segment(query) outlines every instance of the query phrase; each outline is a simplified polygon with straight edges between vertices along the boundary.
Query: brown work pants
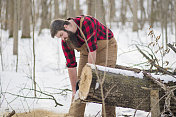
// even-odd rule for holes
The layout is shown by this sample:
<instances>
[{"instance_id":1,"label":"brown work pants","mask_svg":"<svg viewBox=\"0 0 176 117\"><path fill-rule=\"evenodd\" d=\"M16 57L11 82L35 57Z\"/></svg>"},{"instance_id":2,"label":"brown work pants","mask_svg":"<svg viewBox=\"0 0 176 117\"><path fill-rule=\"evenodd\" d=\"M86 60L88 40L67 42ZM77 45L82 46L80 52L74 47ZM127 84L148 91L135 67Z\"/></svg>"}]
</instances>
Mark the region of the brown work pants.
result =
<instances>
[{"instance_id":1,"label":"brown work pants","mask_svg":"<svg viewBox=\"0 0 176 117\"><path fill-rule=\"evenodd\" d=\"M106 58L108 59L107 62L107 66L110 67L115 67L116 63L117 55L117 43L115 39L113 38L107 41L108 40L98 40L97 43L98 48L96 54L96 65L98 65L105 66L106 62ZM69 115L76 117L84 117L84 114L86 103L81 103L79 100L72 103L69 111ZM85 43L81 48L78 49L79 52L80 50L80 58L78 72L78 79L80 80L81 73L83 68L88 62L88 56L87 47ZM107 117L115 117L116 115L115 111L115 107L113 106L109 106L105 104L106 113ZM108 47L107 49L107 42L108 43ZM106 50L107 51L108 48L108 52L107 54Z\"/></svg>"}]
</instances>

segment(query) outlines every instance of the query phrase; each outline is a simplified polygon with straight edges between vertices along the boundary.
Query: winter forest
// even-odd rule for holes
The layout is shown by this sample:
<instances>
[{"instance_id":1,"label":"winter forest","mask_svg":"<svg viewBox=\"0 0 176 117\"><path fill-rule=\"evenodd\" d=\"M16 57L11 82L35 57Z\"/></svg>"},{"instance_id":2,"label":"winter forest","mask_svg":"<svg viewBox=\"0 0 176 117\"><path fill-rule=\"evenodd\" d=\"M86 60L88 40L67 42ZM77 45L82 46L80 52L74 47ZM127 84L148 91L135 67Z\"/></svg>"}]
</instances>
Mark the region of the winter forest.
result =
<instances>
[{"instance_id":1,"label":"winter forest","mask_svg":"<svg viewBox=\"0 0 176 117\"><path fill-rule=\"evenodd\" d=\"M116 70L102 70L115 74L121 74L121 76L138 78L143 82L150 82L152 86L149 84L147 88L142 86L137 80L137 85L133 86L134 84L129 86L142 89L140 91L146 89L150 102L145 101L148 99L141 99L133 109L135 101L128 104L124 102L114 102L116 109L116 116L119 117L158 117L156 116L169 117L176 116L176 0L0 0L0 117L66 117L71 103L72 91L67 69L65 57L62 48L60 38L51 38L50 29L50 22L57 18L65 19L82 15L89 15L94 17L103 24L111 29L117 42L118 47L117 56ZM85 117L102 117L102 105L100 104L88 102L86 104ZM128 93L128 89L125 99L135 98L137 92ZM79 65L80 53L75 50L76 60ZM152 107L148 109L143 109L143 105L147 104ZM158 92L154 97L151 92L157 89ZM110 89L107 93L115 92L115 87L111 92ZM146 76L149 80L144 79ZM139 97L143 95L139 93ZM104 103L103 101L99 103Z\"/></svg>"}]
</instances>

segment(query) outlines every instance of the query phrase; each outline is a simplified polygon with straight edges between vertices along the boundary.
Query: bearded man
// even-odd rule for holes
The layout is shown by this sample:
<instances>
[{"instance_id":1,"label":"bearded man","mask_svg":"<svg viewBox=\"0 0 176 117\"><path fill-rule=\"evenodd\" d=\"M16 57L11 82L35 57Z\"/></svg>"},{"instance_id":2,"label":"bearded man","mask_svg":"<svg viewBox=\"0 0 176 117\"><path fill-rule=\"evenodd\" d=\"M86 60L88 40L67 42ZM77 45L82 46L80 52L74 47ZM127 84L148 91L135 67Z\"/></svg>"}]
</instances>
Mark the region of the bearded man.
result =
<instances>
[{"instance_id":1,"label":"bearded man","mask_svg":"<svg viewBox=\"0 0 176 117\"><path fill-rule=\"evenodd\" d=\"M112 31L105 26L95 18L91 16L86 16L82 15L74 18L68 18L67 20L59 19L53 20L50 26L51 35L54 39L55 36L62 39L62 47L66 60L66 66L68 67L68 71L72 88L72 99L73 99L76 92L76 85L77 83L80 79L82 68L86 65L84 64L88 63L105 66L106 62L106 57L107 55L108 56L107 65L109 67L115 67L116 63L117 55L117 44ZM69 113L70 116L79 117L84 117L84 113L86 104L84 103L76 102L76 101L71 104L70 108ZM114 117L116 116L115 111L115 107L113 106L109 106L105 104L106 113L107 117ZM75 56L74 49L75 49L80 52L80 58L79 62L78 73L77 72L77 64ZM107 43L108 43L108 53L106 56Z\"/></svg>"}]
</instances>

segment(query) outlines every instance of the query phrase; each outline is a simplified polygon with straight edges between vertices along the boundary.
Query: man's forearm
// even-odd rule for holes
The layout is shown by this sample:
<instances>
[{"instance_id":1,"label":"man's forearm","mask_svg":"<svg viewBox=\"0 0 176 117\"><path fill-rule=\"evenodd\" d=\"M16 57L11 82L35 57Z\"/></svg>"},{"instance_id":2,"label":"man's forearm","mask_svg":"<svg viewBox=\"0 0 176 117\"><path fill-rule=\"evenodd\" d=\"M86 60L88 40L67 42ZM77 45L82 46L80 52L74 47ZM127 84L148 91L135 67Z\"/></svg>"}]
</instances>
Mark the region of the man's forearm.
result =
<instances>
[{"instance_id":1,"label":"man's forearm","mask_svg":"<svg viewBox=\"0 0 176 117\"><path fill-rule=\"evenodd\" d=\"M76 93L76 83L78 79L77 78L77 71L76 67L72 68L68 68L68 71L69 75L72 88L73 93Z\"/></svg>"},{"instance_id":2,"label":"man's forearm","mask_svg":"<svg viewBox=\"0 0 176 117\"><path fill-rule=\"evenodd\" d=\"M92 52L89 52L88 57L88 63L95 64L96 60L96 50Z\"/></svg>"}]
</instances>

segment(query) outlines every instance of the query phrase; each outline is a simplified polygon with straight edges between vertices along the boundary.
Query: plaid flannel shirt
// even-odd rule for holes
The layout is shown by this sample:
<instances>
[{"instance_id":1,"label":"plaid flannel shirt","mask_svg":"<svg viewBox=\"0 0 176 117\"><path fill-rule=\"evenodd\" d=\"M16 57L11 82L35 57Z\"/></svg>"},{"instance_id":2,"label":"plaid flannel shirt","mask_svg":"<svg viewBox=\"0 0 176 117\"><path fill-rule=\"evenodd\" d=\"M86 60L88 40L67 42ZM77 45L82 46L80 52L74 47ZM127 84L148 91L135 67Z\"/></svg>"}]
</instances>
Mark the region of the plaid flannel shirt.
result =
<instances>
[{"instance_id":1,"label":"plaid flannel shirt","mask_svg":"<svg viewBox=\"0 0 176 117\"><path fill-rule=\"evenodd\" d=\"M94 17L90 16L84 16L84 21L82 23L82 31L84 34L91 52L95 51L98 47L97 46L97 40L105 40L107 38L106 35L107 31L107 27L105 26L96 19ZM72 50L67 46L66 42L62 40L62 48L67 62L66 65L68 68L72 68L77 66L77 64L75 56L74 50ZM78 44L80 47L85 43L84 39L81 35L80 31L77 27L77 30L75 34L77 36ZM68 18L71 19L80 27L80 21L82 16L78 16L80 17L72 18ZM108 39L111 39L113 36L112 30L108 29Z\"/></svg>"}]
</instances>

